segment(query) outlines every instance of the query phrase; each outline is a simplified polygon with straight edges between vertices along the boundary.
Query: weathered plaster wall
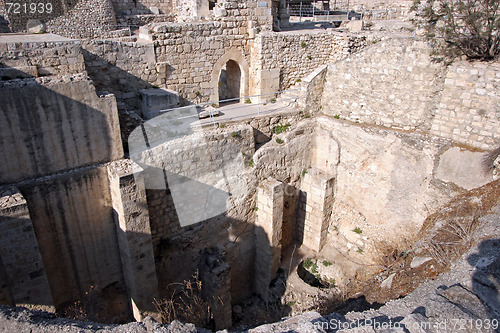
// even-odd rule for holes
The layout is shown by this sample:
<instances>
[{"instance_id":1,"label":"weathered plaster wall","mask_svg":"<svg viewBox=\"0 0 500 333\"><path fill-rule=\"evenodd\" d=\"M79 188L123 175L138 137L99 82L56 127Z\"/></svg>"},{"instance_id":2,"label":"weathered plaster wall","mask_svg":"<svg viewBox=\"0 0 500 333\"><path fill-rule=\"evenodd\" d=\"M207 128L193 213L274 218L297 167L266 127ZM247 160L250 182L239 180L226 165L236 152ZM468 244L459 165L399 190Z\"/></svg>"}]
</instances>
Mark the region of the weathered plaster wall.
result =
<instances>
[{"instance_id":1,"label":"weathered plaster wall","mask_svg":"<svg viewBox=\"0 0 500 333\"><path fill-rule=\"evenodd\" d=\"M122 149L115 98L111 95L100 97L96 95L94 85L84 76L76 76L63 79L35 79L24 81L13 81L1 82L0 109L0 149L7 157L1 167L0 183L6 183L16 181L24 178L41 176L86 165L110 161L122 157Z\"/></svg>"},{"instance_id":2,"label":"weathered plaster wall","mask_svg":"<svg viewBox=\"0 0 500 333\"><path fill-rule=\"evenodd\" d=\"M52 310L54 305L41 255L26 201L16 187L0 188L0 223L2 230L0 237L0 281L1 289L0 303L27 307L39 309Z\"/></svg>"},{"instance_id":3,"label":"weathered plaster wall","mask_svg":"<svg viewBox=\"0 0 500 333\"><path fill-rule=\"evenodd\" d=\"M93 286L97 288L103 288L110 284L123 279L115 227L113 220L108 179L106 167L90 167L42 179L18 185L27 202L55 305L58 306L66 302L74 301L78 299Z\"/></svg>"},{"instance_id":4,"label":"weathered plaster wall","mask_svg":"<svg viewBox=\"0 0 500 333\"><path fill-rule=\"evenodd\" d=\"M323 133L328 132L331 139L337 142L338 148L333 149L333 156L337 155L339 159L337 170L335 202L332 211L331 228L351 236L352 230L358 226L362 231L362 235L373 241L391 241L396 242L416 236L426 217L430 215L456 195L465 192L464 188L459 187L460 172L456 169L448 169L451 179L442 180L436 172L439 166L447 157L442 155L453 145L449 140L441 139L426 135L387 130L365 125L355 125L322 116L317 122ZM476 153L478 158L467 165L468 174L476 173L482 177L474 185L478 187L492 180L491 175L484 175L481 166L481 153ZM458 163L462 157L458 156L453 160Z\"/></svg>"}]
</instances>

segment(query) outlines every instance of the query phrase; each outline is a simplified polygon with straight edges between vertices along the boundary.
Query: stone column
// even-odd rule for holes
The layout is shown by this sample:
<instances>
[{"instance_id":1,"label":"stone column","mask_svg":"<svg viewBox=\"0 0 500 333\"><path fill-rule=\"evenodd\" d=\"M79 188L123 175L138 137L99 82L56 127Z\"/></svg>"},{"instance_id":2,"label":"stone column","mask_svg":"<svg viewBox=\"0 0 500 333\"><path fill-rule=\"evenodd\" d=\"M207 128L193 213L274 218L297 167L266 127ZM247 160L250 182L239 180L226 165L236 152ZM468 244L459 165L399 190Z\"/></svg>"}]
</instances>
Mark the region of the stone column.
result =
<instances>
[{"instance_id":1,"label":"stone column","mask_svg":"<svg viewBox=\"0 0 500 333\"><path fill-rule=\"evenodd\" d=\"M38 244L28 209L27 202L16 187L0 188L0 243L0 261L3 267L0 267L0 295L3 303L51 311L55 310L50 288L41 255L39 251Z\"/></svg>"},{"instance_id":2,"label":"stone column","mask_svg":"<svg viewBox=\"0 0 500 333\"><path fill-rule=\"evenodd\" d=\"M131 302L134 318L139 321L146 315L155 315L154 298L158 298L158 283L156 275L152 241L144 181L140 175L141 168L130 160L121 160L111 163L108 167L113 212L117 229L123 275Z\"/></svg>"},{"instance_id":3,"label":"stone column","mask_svg":"<svg viewBox=\"0 0 500 333\"><path fill-rule=\"evenodd\" d=\"M302 214L304 218L303 245L315 251L320 251L326 242L328 232L328 228L334 197L334 190L335 178L328 174L316 168L311 168L304 177L301 184L301 189L305 194L305 205L303 201L301 206Z\"/></svg>"},{"instance_id":4,"label":"stone column","mask_svg":"<svg viewBox=\"0 0 500 333\"><path fill-rule=\"evenodd\" d=\"M281 262L281 247L284 194L284 184L274 179L266 179L258 186L257 193L257 215L255 229L255 247L256 251L255 266L255 291L267 302L269 298L269 285L276 274Z\"/></svg>"}]
</instances>

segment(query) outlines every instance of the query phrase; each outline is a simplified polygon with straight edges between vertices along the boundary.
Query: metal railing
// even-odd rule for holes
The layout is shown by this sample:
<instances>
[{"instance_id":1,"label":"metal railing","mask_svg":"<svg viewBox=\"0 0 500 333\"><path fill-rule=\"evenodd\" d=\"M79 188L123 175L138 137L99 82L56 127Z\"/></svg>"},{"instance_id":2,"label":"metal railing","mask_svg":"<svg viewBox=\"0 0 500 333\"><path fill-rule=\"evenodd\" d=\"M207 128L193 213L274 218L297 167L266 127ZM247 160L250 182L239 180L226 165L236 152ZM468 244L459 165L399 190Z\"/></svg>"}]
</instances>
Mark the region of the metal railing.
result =
<instances>
[{"instance_id":1,"label":"metal railing","mask_svg":"<svg viewBox=\"0 0 500 333\"><path fill-rule=\"evenodd\" d=\"M293 103L297 102L300 97L301 88L291 89L264 94L241 97L203 103L181 107L165 109L150 112L150 114L159 115L175 111L190 110L196 110L196 114L189 114L185 116L169 119L172 120L181 120L191 118L199 120L199 123L194 125L196 127L211 124L217 129L217 123L224 121L232 121L238 119L245 119L266 114L282 111L290 108ZM290 94L294 92L298 93L296 95Z\"/></svg>"},{"instance_id":2,"label":"metal railing","mask_svg":"<svg viewBox=\"0 0 500 333\"><path fill-rule=\"evenodd\" d=\"M349 19L349 1L340 1L332 3L325 8L324 1L318 1L307 1L293 2L289 1L287 4L286 11L290 16L299 18L299 23L304 20L315 21L327 21L331 22L336 21L343 21Z\"/></svg>"}]
</instances>

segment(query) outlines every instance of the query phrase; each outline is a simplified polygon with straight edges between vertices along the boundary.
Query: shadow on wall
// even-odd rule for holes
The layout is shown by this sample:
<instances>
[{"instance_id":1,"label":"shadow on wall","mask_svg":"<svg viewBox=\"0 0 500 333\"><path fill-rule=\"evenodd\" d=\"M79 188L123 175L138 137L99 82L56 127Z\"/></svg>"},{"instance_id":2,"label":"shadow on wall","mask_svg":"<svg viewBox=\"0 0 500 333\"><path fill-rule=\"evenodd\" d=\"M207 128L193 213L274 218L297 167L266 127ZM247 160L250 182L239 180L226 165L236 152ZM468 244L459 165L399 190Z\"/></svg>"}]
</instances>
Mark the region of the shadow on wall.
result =
<instances>
[{"instance_id":1,"label":"shadow on wall","mask_svg":"<svg viewBox=\"0 0 500 333\"><path fill-rule=\"evenodd\" d=\"M4 289L16 289L9 292L15 299L11 301L18 304L41 305L40 299L52 299L55 306L81 299L92 286L104 287L123 280L119 259L115 228L112 218L109 196L109 189L106 171L97 165L123 157L117 129L116 107L109 97L97 97L90 81L83 79L64 82L54 79L53 83L42 85L32 78L0 82L0 150L6 158L0 167L0 184L9 184L26 179L39 178L17 184L27 202L26 215L17 221L23 221L26 226L16 234L15 229L4 233L2 250L11 249L2 253L4 277ZM43 276L51 288L23 296L23 288L15 287L19 282L35 286ZM2 210L1 223L4 231L10 225L12 210ZM8 67L11 74L22 77L30 75ZM23 258L30 263L23 266L19 258ZM13 255L18 259L12 261L6 257ZM42 261L35 260L38 255Z\"/></svg>"},{"instance_id":2,"label":"shadow on wall","mask_svg":"<svg viewBox=\"0 0 500 333\"><path fill-rule=\"evenodd\" d=\"M122 141L126 155L128 152L128 137L133 130L142 124L143 120L140 119L141 97L140 90L147 89L156 89L158 86L140 78L141 73L137 72L135 76L128 71L137 71L142 69L136 66L129 69L122 69L116 63L102 57L97 51L93 51L83 48L82 50L88 74L96 86L97 91L108 92L114 94L117 100L122 137ZM135 57L138 62L151 65L150 71L155 71L154 48L149 50L151 58L149 62L143 57L138 56L134 53L130 56ZM160 80L163 82L172 71L174 69L170 68L167 72L163 74L158 73L150 75L166 76ZM180 96L180 105L190 105L193 103ZM95 48L101 46L89 44L85 48ZM110 56L114 53L110 51L103 53ZM129 58L128 62L134 64ZM113 43L111 47L115 46Z\"/></svg>"},{"instance_id":3,"label":"shadow on wall","mask_svg":"<svg viewBox=\"0 0 500 333\"><path fill-rule=\"evenodd\" d=\"M113 97L103 95L97 96L91 82L83 78L66 82L58 80L42 86L28 74L5 66L2 70L8 70L9 76L29 78L23 81L16 80L0 84L2 91L0 95L0 149L6 157L0 168L0 185L15 182L23 179L44 176L80 167L111 161L122 157L122 150L117 131L118 121Z\"/></svg>"},{"instance_id":4,"label":"shadow on wall","mask_svg":"<svg viewBox=\"0 0 500 333\"><path fill-rule=\"evenodd\" d=\"M12 80L1 83L0 108L0 148L12 158L2 164L2 183L12 183L28 178L39 178L17 185L27 202L28 216L26 220L33 230L31 242L16 241L14 248L21 249L23 244L39 250L40 264L34 271L27 266L17 272L7 269L7 255L0 256L3 264L0 268L2 302L20 304L15 298L10 281L31 281L44 276L49 286L46 291L58 310L78 318L111 322L122 322L130 319L131 305L124 297L124 285L131 289L124 275L132 268L123 264L123 256L120 252L119 237L113 215L107 169L97 164L121 158L115 146L120 141L110 132L115 128L108 128L111 121L102 109L107 106L110 114L114 112L113 103L106 100L105 105L95 104L88 95L95 92L91 83L86 79L42 85L32 78L22 80ZM153 273L150 278L158 279L164 297L171 296L164 289L169 285L187 280L197 271L207 286L212 288L203 296L230 299L220 311L214 305L207 315L209 327L225 328L233 317L232 306L261 291L254 290L255 252L255 234L262 235L251 222L230 218L225 213L208 220L183 228L177 237L160 240L160 247L155 249L156 259L156 277L154 267L135 267L139 270L152 269ZM285 278L277 276L268 283L281 288L274 288L274 296L279 300L284 290ZM125 231L128 239L150 239L150 234ZM226 260L230 269L223 268L229 280L218 280L218 270ZM288 313L276 304L276 320ZM42 302L29 301L30 297L23 299L22 304L37 306ZM7 213L2 215L1 224L9 223L10 217ZM11 233L5 233L2 242L12 242ZM252 200L247 202L249 212L253 210ZM25 77L30 75L20 72L13 75ZM106 311L111 315L104 319L101 314ZM143 206L142 210L149 210L150 206ZM268 253L275 252L269 245ZM108 97L95 99L102 102ZM274 277L276 272L269 272Z\"/></svg>"}]
</instances>

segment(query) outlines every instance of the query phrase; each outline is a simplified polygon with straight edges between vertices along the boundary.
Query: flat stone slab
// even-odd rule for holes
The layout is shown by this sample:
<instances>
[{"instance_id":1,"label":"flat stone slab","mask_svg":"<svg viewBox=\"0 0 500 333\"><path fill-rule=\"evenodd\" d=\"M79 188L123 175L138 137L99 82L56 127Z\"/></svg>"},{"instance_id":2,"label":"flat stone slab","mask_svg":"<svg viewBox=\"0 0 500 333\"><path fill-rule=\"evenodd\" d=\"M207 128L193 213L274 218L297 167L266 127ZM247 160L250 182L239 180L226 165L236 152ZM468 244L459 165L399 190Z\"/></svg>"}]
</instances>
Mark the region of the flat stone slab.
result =
<instances>
[{"instance_id":1,"label":"flat stone slab","mask_svg":"<svg viewBox=\"0 0 500 333\"><path fill-rule=\"evenodd\" d=\"M481 152L475 152L461 149L457 147L454 147L449 149L441 155L438 168L435 177L445 182L451 182L467 190L470 190L485 185L493 180L492 175L489 175L484 172L483 163L485 155Z\"/></svg>"},{"instance_id":2,"label":"flat stone slab","mask_svg":"<svg viewBox=\"0 0 500 333\"><path fill-rule=\"evenodd\" d=\"M76 40L68 38L54 34L49 33L41 34L21 34L12 33L8 34L0 34L0 44L17 43L34 43L41 42L39 43L46 42L63 42L76 41Z\"/></svg>"}]
</instances>

